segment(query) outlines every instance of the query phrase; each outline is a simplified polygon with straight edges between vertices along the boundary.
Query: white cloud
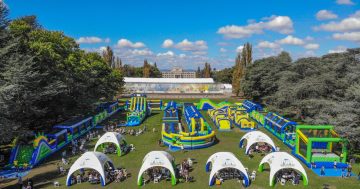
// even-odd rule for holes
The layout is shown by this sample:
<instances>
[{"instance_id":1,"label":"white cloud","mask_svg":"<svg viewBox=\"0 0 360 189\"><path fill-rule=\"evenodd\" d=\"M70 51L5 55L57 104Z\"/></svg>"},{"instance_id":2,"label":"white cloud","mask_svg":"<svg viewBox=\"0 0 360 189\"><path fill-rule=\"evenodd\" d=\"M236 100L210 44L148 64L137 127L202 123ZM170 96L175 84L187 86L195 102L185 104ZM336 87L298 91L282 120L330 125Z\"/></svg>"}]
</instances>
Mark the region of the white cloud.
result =
<instances>
[{"instance_id":1,"label":"white cloud","mask_svg":"<svg viewBox=\"0 0 360 189\"><path fill-rule=\"evenodd\" d=\"M339 22L334 22L334 21L324 24L322 24L313 28L317 31L321 30L326 31L339 32L345 32L357 30L360 30L360 11L358 11L354 13L356 14L351 15L348 17L344 19Z\"/></svg>"},{"instance_id":2,"label":"white cloud","mask_svg":"<svg viewBox=\"0 0 360 189\"><path fill-rule=\"evenodd\" d=\"M327 52L329 53L341 53L346 51L348 49L344 46L338 46L334 49L332 49Z\"/></svg>"},{"instance_id":3,"label":"white cloud","mask_svg":"<svg viewBox=\"0 0 360 189\"><path fill-rule=\"evenodd\" d=\"M313 41L315 39L313 38L314 37L308 36L304 39L307 41Z\"/></svg>"},{"instance_id":4,"label":"white cloud","mask_svg":"<svg viewBox=\"0 0 360 189\"><path fill-rule=\"evenodd\" d=\"M164 53L158 53L157 56L170 56L171 57L175 56L175 53L171 51L168 51Z\"/></svg>"},{"instance_id":5,"label":"white cloud","mask_svg":"<svg viewBox=\"0 0 360 189\"><path fill-rule=\"evenodd\" d=\"M282 39L277 41L277 43L281 44L290 45L304 45L304 41L302 39L291 36L293 35L288 35L288 36Z\"/></svg>"},{"instance_id":6,"label":"white cloud","mask_svg":"<svg viewBox=\"0 0 360 189\"><path fill-rule=\"evenodd\" d=\"M336 33L332 35L333 39L340 40L345 40L357 42L360 42L360 32L346 32L344 33Z\"/></svg>"},{"instance_id":7,"label":"white cloud","mask_svg":"<svg viewBox=\"0 0 360 189\"><path fill-rule=\"evenodd\" d=\"M117 47L120 48L141 48L145 47L145 44L141 42L136 42L134 43L127 39L120 39L117 43Z\"/></svg>"},{"instance_id":8,"label":"white cloud","mask_svg":"<svg viewBox=\"0 0 360 189\"><path fill-rule=\"evenodd\" d=\"M271 49L280 48L280 45L276 43L267 41L262 41L258 43L257 47L260 48L267 48Z\"/></svg>"},{"instance_id":9,"label":"white cloud","mask_svg":"<svg viewBox=\"0 0 360 189\"><path fill-rule=\"evenodd\" d=\"M241 53L244 47L242 44L240 47L239 45L236 49L236 52L239 53Z\"/></svg>"},{"instance_id":10,"label":"white cloud","mask_svg":"<svg viewBox=\"0 0 360 189\"><path fill-rule=\"evenodd\" d=\"M354 5L355 3L350 0L337 0L336 3L342 5Z\"/></svg>"},{"instance_id":11,"label":"white cloud","mask_svg":"<svg viewBox=\"0 0 360 189\"><path fill-rule=\"evenodd\" d=\"M185 58L186 56L186 54L179 54L180 59L181 58Z\"/></svg>"},{"instance_id":12,"label":"white cloud","mask_svg":"<svg viewBox=\"0 0 360 189\"><path fill-rule=\"evenodd\" d=\"M306 49L310 50L314 50L319 49L320 45L316 43L310 43L308 44L307 44L303 47Z\"/></svg>"},{"instance_id":13,"label":"white cloud","mask_svg":"<svg viewBox=\"0 0 360 189\"><path fill-rule=\"evenodd\" d=\"M194 42L187 40L189 39L184 39L184 40L176 44L175 47L176 48L180 50L187 51L203 51L208 49L207 43L203 40L194 41Z\"/></svg>"},{"instance_id":14,"label":"white cloud","mask_svg":"<svg viewBox=\"0 0 360 189\"><path fill-rule=\"evenodd\" d=\"M93 44L105 42L105 43L109 43L110 41L110 39L109 38L103 39L98 37L92 36L88 37L81 37L75 41L79 44Z\"/></svg>"},{"instance_id":15,"label":"white cloud","mask_svg":"<svg viewBox=\"0 0 360 189\"><path fill-rule=\"evenodd\" d=\"M99 49L100 53L101 52L105 51L107 47L103 46L102 45Z\"/></svg>"},{"instance_id":16,"label":"white cloud","mask_svg":"<svg viewBox=\"0 0 360 189\"><path fill-rule=\"evenodd\" d=\"M164 41L162 45L163 48L169 48L173 46L174 44L173 40L169 39L168 39L164 40Z\"/></svg>"},{"instance_id":17,"label":"white cloud","mask_svg":"<svg viewBox=\"0 0 360 189\"><path fill-rule=\"evenodd\" d=\"M334 19L338 18L338 15L334 14L332 11L326 10L321 10L317 12L316 17L319 20L325 20Z\"/></svg>"},{"instance_id":18,"label":"white cloud","mask_svg":"<svg viewBox=\"0 0 360 189\"><path fill-rule=\"evenodd\" d=\"M134 55L144 56L153 55L153 52L152 51L148 49L143 49L141 50L137 49L133 49L135 50L130 50L130 52Z\"/></svg>"},{"instance_id":19,"label":"white cloud","mask_svg":"<svg viewBox=\"0 0 360 189\"><path fill-rule=\"evenodd\" d=\"M223 53L227 52L227 49L223 48L220 48L219 51Z\"/></svg>"},{"instance_id":20,"label":"white cloud","mask_svg":"<svg viewBox=\"0 0 360 189\"><path fill-rule=\"evenodd\" d=\"M106 43L110 43L111 41L111 39L109 38L105 38L104 42Z\"/></svg>"},{"instance_id":21,"label":"white cloud","mask_svg":"<svg viewBox=\"0 0 360 189\"><path fill-rule=\"evenodd\" d=\"M286 16L272 16L268 18L263 19L266 21L255 22L251 22L247 25L244 26L230 25L225 26L218 29L217 33L221 34L226 38L243 38L252 36L254 34L260 34L264 32L264 30L269 30L284 34L288 34L293 32L293 23L290 17Z\"/></svg>"}]
</instances>

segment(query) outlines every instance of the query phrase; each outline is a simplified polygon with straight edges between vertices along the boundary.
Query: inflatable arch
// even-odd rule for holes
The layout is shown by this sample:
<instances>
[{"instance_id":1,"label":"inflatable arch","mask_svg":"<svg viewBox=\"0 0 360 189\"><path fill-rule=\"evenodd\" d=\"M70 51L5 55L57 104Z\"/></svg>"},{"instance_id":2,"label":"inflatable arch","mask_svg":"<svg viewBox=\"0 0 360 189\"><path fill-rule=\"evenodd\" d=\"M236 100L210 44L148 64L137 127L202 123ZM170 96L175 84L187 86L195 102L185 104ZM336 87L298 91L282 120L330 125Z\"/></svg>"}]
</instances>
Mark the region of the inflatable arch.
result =
<instances>
[{"instance_id":1,"label":"inflatable arch","mask_svg":"<svg viewBox=\"0 0 360 189\"><path fill-rule=\"evenodd\" d=\"M94 151L96 151L99 146L105 143L111 143L115 144L117 148L117 152L118 156L120 156L124 153L123 152L121 148L121 145L122 143L126 145L127 144L124 137L120 134L116 132L108 132L101 136L101 137L97 142L95 146Z\"/></svg>"},{"instance_id":2,"label":"inflatable arch","mask_svg":"<svg viewBox=\"0 0 360 189\"><path fill-rule=\"evenodd\" d=\"M172 185L176 185L176 179L174 167L174 158L168 153L164 151L154 151L150 152L145 156L143 160L142 165L139 172L137 181L138 185L139 186L143 185L143 173L148 169L154 167L163 167L169 170L171 174L171 177Z\"/></svg>"},{"instance_id":3,"label":"inflatable arch","mask_svg":"<svg viewBox=\"0 0 360 189\"><path fill-rule=\"evenodd\" d=\"M285 152L274 152L265 156L261 161L259 165L259 171L262 172L264 167L264 164L267 163L270 165L270 173L269 184L270 186L274 186L275 182L275 177L276 173L282 169L291 169L299 171L302 176L304 185L308 185L308 178L305 170L298 160L289 154Z\"/></svg>"},{"instance_id":4,"label":"inflatable arch","mask_svg":"<svg viewBox=\"0 0 360 189\"><path fill-rule=\"evenodd\" d=\"M260 131L253 131L245 134L241 139L239 145L239 147L242 147L245 140L246 140L246 143L245 154L248 154L250 148L253 144L261 142L266 143L271 146L273 151L275 152L276 147L272 139L267 135Z\"/></svg>"},{"instance_id":5,"label":"inflatable arch","mask_svg":"<svg viewBox=\"0 0 360 189\"><path fill-rule=\"evenodd\" d=\"M210 186L214 185L215 181L215 176L217 172L223 169L227 168L231 168L239 170L243 177L244 178L243 183L245 187L249 186L250 182L249 177L245 168L240 161L236 158L234 154L229 152L218 152L209 157L206 164L206 171L209 172L210 170L209 182L209 186ZM210 169L210 165L211 167L211 172Z\"/></svg>"},{"instance_id":6,"label":"inflatable arch","mask_svg":"<svg viewBox=\"0 0 360 189\"><path fill-rule=\"evenodd\" d=\"M107 164L112 168L114 169L114 165L112 161L104 154L100 152L86 152L74 162L69 171L67 175L66 183L67 187L71 185L71 175L76 171L82 169L93 169L97 171L100 175L100 181L102 186L106 186L105 167L106 163Z\"/></svg>"}]
</instances>

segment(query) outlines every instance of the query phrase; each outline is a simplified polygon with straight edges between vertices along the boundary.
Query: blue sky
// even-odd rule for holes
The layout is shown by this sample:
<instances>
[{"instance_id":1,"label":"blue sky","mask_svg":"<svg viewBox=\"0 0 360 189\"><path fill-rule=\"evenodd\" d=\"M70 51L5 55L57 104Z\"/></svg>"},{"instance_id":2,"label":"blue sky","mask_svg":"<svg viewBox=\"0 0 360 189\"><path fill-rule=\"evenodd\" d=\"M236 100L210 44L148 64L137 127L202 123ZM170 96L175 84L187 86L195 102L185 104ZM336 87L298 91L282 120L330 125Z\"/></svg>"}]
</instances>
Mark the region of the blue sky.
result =
<instances>
[{"instance_id":1,"label":"blue sky","mask_svg":"<svg viewBox=\"0 0 360 189\"><path fill-rule=\"evenodd\" d=\"M360 0L254 0L250 1L232 0L152 0L132 0L127 1L105 0L99 1L87 0L4 0L10 9L10 18L28 15L36 15L40 23L49 30L59 30L76 39L82 48L88 51L94 51L101 52L102 47L110 45L125 64L142 65L145 58L152 62L156 62L160 68L167 69L173 66L181 66L187 69L195 69L207 62L219 69L232 66L237 52L241 50L241 46L246 42L253 43L254 59L275 55L283 50L290 52L293 59L309 56L320 56L329 52L338 52L348 48L358 47L360 43Z\"/></svg>"}]
</instances>

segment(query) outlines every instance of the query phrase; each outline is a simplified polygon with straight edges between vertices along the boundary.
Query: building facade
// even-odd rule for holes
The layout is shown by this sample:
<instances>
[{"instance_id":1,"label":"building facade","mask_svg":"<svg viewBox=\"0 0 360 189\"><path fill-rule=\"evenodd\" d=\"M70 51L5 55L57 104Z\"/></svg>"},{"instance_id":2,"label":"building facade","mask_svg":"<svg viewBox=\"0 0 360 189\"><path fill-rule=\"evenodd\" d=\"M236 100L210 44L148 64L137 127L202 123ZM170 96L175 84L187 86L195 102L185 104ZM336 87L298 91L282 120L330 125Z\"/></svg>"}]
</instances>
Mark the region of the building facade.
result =
<instances>
[{"instance_id":1,"label":"building facade","mask_svg":"<svg viewBox=\"0 0 360 189\"><path fill-rule=\"evenodd\" d=\"M196 78L196 72L194 71L184 71L182 68L178 67L174 67L172 70L168 71L163 71L162 74L162 78Z\"/></svg>"}]
</instances>

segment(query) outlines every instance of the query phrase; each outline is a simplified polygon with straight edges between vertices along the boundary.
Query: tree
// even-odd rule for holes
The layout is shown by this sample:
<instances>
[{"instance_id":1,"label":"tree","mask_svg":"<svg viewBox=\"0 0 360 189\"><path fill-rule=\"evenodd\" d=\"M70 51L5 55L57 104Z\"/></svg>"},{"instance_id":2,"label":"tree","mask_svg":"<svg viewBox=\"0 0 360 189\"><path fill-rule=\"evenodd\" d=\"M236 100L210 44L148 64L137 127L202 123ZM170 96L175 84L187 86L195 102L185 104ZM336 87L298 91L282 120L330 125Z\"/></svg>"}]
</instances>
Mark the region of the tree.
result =
<instances>
[{"instance_id":1,"label":"tree","mask_svg":"<svg viewBox=\"0 0 360 189\"><path fill-rule=\"evenodd\" d=\"M210 78L211 76L211 68L210 64L206 62L205 65L203 72L204 73L203 76L205 78Z\"/></svg>"},{"instance_id":2,"label":"tree","mask_svg":"<svg viewBox=\"0 0 360 189\"><path fill-rule=\"evenodd\" d=\"M235 95L238 96L240 92L240 82L242 75L242 66L241 59L242 61L241 55L239 52L235 60L235 66L233 71L232 80L232 90Z\"/></svg>"},{"instance_id":3,"label":"tree","mask_svg":"<svg viewBox=\"0 0 360 189\"><path fill-rule=\"evenodd\" d=\"M107 46L105 49L104 51L103 49L102 56L104 60L108 66L113 68L115 67L114 64L114 59L115 59L113 51L111 48L112 47Z\"/></svg>"},{"instance_id":4,"label":"tree","mask_svg":"<svg viewBox=\"0 0 360 189\"><path fill-rule=\"evenodd\" d=\"M252 45L249 43L245 43L247 44L244 44L242 52L237 55L235 62L235 67L233 73L232 85L233 89L233 94L234 92L236 96L240 96L238 95L243 92L242 90L242 86L241 82L246 72L247 65L248 66L252 64Z\"/></svg>"},{"instance_id":5,"label":"tree","mask_svg":"<svg viewBox=\"0 0 360 189\"><path fill-rule=\"evenodd\" d=\"M150 69L151 69L149 64L147 60L145 58L144 63L142 70L143 68L143 77L145 78L149 78L150 76Z\"/></svg>"},{"instance_id":6,"label":"tree","mask_svg":"<svg viewBox=\"0 0 360 189\"><path fill-rule=\"evenodd\" d=\"M218 71L214 72L213 77L214 81L217 82L229 84L232 83L232 76L234 68L234 67L230 68L226 68L222 70L216 70Z\"/></svg>"},{"instance_id":7,"label":"tree","mask_svg":"<svg viewBox=\"0 0 360 189\"><path fill-rule=\"evenodd\" d=\"M196 78L201 78L202 77L201 72L201 70L199 66L198 67L198 68L196 72Z\"/></svg>"},{"instance_id":8,"label":"tree","mask_svg":"<svg viewBox=\"0 0 360 189\"><path fill-rule=\"evenodd\" d=\"M349 139L352 153L360 154L359 148L360 144L359 135L360 137L360 111L358 107L360 107L360 63L355 57L360 53L360 49L350 49L346 52L342 53L334 53L318 57L301 58L291 63L291 58L288 52L282 52L277 56L256 60L252 65L248 67L242 85L245 95L250 98L261 103L265 104L270 111L277 112L291 119L298 120L307 124L328 124L336 126L335 128L340 135Z\"/></svg>"},{"instance_id":9,"label":"tree","mask_svg":"<svg viewBox=\"0 0 360 189\"><path fill-rule=\"evenodd\" d=\"M36 17L31 16L19 18L13 21L0 33L8 36L0 48L1 59L0 86L0 129L4 131L13 131L0 134L0 142L6 142L15 136L32 135L30 131L39 130L49 130L54 125L75 115L83 115L93 110L95 105L101 99L112 100L117 93L122 91L123 79L120 71L115 69L111 69L101 56L97 53L87 53L79 48L78 44L71 38L66 36L61 32L48 31L42 28L36 21Z\"/></svg>"}]
</instances>

